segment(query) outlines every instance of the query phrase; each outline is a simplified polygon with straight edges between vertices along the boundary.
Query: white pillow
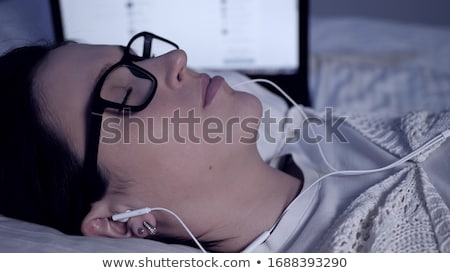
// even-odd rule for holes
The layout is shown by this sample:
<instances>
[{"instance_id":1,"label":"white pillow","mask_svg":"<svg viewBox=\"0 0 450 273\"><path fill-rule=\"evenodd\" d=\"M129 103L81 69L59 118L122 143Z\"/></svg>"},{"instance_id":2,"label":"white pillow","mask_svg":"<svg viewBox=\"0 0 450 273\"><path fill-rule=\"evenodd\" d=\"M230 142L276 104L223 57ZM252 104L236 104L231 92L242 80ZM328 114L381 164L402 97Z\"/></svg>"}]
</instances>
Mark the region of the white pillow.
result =
<instances>
[{"instance_id":1,"label":"white pillow","mask_svg":"<svg viewBox=\"0 0 450 273\"><path fill-rule=\"evenodd\" d=\"M22 253L45 252L49 253L62 252L102 252L106 253L117 252L134 252L138 253L155 252L165 253L168 252L199 252L198 249L182 245L168 244L154 241L135 238L117 239L102 237L73 236L64 234L54 229L44 226L26 222L10 218L0 215L0 252L9 252Z\"/></svg>"}]
</instances>

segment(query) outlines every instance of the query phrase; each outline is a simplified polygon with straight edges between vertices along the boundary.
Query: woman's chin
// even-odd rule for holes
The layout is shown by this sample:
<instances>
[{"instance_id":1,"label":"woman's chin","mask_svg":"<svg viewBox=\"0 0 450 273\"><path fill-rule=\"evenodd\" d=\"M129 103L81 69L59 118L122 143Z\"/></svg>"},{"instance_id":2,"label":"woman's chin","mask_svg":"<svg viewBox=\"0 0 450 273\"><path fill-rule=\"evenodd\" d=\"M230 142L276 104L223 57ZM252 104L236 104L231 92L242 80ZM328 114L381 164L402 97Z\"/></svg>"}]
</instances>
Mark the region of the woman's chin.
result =
<instances>
[{"instance_id":1,"label":"woman's chin","mask_svg":"<svg viewBox=\"0 0 450 273\"><path fill-rule=\"evenodd\" d=\"M248 117L258 118L259 119L262 115L262 104L260 100L255 96L249 93L240 91L235 91L234 97L235 96L237 96L236 101L237 106L238 105L239 109L239 113L241 113Z\"/></svg>"}]
</instances>

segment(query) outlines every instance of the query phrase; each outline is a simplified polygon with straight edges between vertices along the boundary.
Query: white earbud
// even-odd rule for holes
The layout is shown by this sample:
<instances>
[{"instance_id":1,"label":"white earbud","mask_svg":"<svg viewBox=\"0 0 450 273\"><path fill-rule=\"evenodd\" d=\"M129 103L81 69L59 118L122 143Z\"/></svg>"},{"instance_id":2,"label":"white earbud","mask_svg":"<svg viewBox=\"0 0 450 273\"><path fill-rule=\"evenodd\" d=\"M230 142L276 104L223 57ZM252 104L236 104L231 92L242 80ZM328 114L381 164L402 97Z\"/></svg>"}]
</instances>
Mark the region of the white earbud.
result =
<instances>
[{"instance_id":1,"label":"white earbud","mask_svg":"<svg viewBox=\"0 0 450 273\"><path fill-rule=\"evenodd\" d=\"M149 213L153 210L150 208L143 208L139 209L133 210L128 210L125 212L113 215L112 218L113 221L123 222L127 222L129 219L129 218L147 214L148 213Z\"/></svg>"}]
</instances>

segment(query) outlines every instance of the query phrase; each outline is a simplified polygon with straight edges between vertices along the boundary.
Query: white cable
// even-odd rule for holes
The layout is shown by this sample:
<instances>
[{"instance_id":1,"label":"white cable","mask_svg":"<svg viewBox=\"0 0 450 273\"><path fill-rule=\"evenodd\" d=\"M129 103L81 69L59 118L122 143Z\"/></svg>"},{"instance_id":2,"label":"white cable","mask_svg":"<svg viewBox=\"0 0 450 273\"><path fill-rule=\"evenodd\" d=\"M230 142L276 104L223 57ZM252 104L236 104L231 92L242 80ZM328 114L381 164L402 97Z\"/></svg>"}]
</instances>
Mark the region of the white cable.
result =
<instances>
[{"instance_id":1,"label":"white cable","mask_svg":"<svg viewBox=\"0 0 450 273\"><path fill-rule=\"evenodd\" d=\"M207 253L207 252L200 243L187 226L177 214L172 211L168 209L159 207L160 208L152 208L152 210L157 211L163 211L168 213L175 217L182 226L184 228L191 238L196 244L203 253Z\"/></svg>"}]
</instances>

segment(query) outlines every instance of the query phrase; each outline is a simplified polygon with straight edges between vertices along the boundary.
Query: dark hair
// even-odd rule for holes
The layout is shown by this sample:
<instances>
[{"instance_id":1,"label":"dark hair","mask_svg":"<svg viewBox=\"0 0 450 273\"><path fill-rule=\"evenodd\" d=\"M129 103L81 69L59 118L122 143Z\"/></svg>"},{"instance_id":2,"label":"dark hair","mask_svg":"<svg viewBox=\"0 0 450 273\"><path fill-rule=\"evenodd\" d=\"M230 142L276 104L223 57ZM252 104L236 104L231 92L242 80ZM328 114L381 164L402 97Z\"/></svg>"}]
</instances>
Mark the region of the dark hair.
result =
<instances>
[{"instance_id":1,"label":"dark hair","mask_svg":"<svg viewBox=\"0 0 450 273\"><path fill-rule=\"evenodd\" d=\"M67 142L56 134L42 121L42 117L45 113L45 105L39 105L33 90L34 73L47 55L57 45L40 45L19 48L11 51L0 58L0 76L1 116L3 129L1 135L0 170L0 214L7 216L56 228L67 234L81 234L81 222L90 209L90 205L102 197L106 189L105 180L99 175L87 181L84 175L82 165L71 150Z\"/></svg>"}]
</instances>

